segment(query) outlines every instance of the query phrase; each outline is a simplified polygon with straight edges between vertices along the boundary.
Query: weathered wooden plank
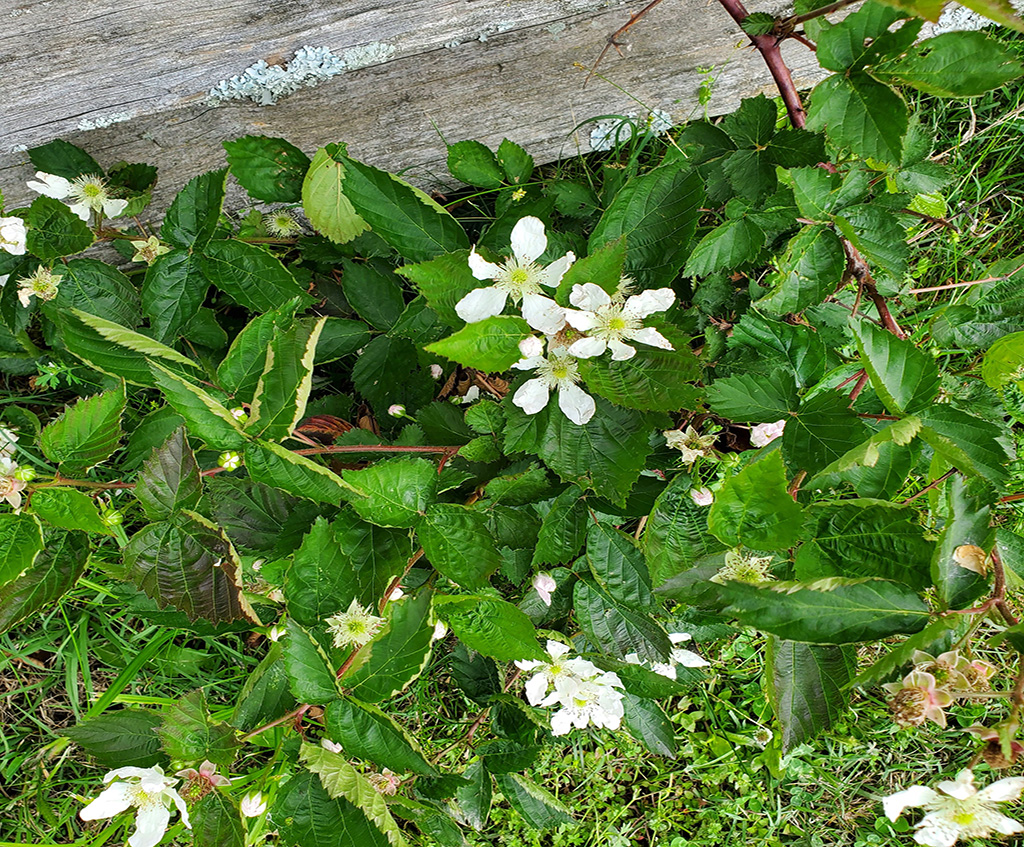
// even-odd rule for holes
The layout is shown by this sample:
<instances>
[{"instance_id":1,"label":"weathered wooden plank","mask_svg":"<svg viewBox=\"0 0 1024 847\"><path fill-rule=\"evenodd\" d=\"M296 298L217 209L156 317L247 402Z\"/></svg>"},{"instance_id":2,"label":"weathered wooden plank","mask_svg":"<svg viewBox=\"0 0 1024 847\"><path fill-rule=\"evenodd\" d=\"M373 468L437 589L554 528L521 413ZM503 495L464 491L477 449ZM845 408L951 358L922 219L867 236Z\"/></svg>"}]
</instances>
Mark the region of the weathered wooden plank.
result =
<instances>
[{"instance_id":1,"label":"weathered wooden plank","mask_svg":"<svg viewBox=\"0 0 1024 847\"><path fill-rule=\"evenodd\" d=\"M406 169L419 184L444 184L444 139L478 138L491 146L507 136L527 147L539 162L590 150L588 129L572 131L580 121L598 115L665 110L678 122L701 112L696 100L703 68L714 67L713 114L732 110L740 97L773 89L758 56L744 45L745 39L719 5L701 0L666 0L630 32L631 50L624 60L611 52L600 69L603 76L582 87L587 71L608 38L643 2L624 4L619 0L339 0L281 0L271 5L262 0L156 0L128 3L105 0L14 0L19 3L0 29L0 67L6 80L32 81L15 86L18 95L0 99L0 180L11 206L30 197L23 187L32 170L22 149L61 136L86 148L105 166L119 160L151 162L162 171L153 209L162 209L184 181L224 162L220 142L247 133L280 135L310 151L328 141L346 140L353 154L386 169ZM207 92L260 59L281 64L305 44L327 47L353 67L313 88L304 88L267 107L240 100L214 106ZM795 44L790 56L799 83L812 83L816 65L807 50ZM383 62L356 69L367 56Z\"/></svg>"}]
</instances>

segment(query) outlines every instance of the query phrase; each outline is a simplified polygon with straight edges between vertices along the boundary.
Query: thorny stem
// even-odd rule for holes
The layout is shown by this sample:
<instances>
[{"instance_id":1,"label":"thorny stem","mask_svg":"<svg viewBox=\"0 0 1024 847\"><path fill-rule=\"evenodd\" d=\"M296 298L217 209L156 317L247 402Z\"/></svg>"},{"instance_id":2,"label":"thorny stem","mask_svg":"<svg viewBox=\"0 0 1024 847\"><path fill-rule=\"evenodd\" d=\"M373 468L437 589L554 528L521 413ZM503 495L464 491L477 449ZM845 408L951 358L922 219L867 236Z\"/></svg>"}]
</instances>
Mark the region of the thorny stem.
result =
<instances>
[{"instance_id":1,"label":"thorny stem","mask_svg":"<svg viewBox=\"0 0 1024 847\"><path fill-rule=\"evenodd\" d=\"M840 10L859 1L857 0L835 0L837 1L827 5L807 12L784 19L780 23L780 29L784 32L790 31L796 27L810 20L827 15Z\"/></svg>"},{"instance_id":2,"label":"thorny stem","mask_svg":"<svg viewBox=\"0 0 1024 847\"><path fill-rule=\"evenodd\" d=\"M290 712L259 727L241 736L240 741L244 743L272 728L292 720L298 720L311 708L311 704L303 704Z\"/></svg>"},{"instance_id":3,"label":"thorny stem","mask_svg":"<svg viewBox=\"0 0 1024 847\"><path fill-rule=\"evenodd\" d=\"M849 396L851 407L867 383L869 378L866 371L862 371L855 385Z\"/></svg>"},{"instance_id":4,"label":"thorny stem","mask_svg":"<svg viewBox=\"0 0 1024 847\"><path fill-rule=\"evenodd\" d=\"M929 491L935 488L956 472L956 468L949 470L938 478L910 497L902 501L902 504L905 505L919 498Z\"/></svg>"}]
</instances>

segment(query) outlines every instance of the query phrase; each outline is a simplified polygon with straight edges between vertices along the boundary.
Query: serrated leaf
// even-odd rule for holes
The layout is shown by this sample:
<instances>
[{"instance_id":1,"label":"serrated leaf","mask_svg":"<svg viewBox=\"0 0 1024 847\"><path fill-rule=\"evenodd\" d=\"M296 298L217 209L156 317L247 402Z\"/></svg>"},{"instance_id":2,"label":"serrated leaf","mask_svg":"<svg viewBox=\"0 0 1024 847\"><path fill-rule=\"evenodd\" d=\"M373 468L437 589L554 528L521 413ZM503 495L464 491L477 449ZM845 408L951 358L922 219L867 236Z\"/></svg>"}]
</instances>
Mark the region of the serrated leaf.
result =
<instances>
[{"instance_id":1,"label":"serrated leaf","mask_svg":"<svg viewBox=\"0 0 1024 847\"><path fill-rule=\"evenodd\" d=\"M360 470L343 470L343 479L351 486L346 498L354 510L365 520L380 526L409 528L415 526L436 500L438 491L438 474L436 466L428 460L415 457L399 457L388 460L380 461Z\"/></svg>"},{"instance_id":2,"label":"serrated leaf","mask_svg":"<svg viewBox=\"0 0 1024 847\"><path fill-rule=\"evenodd\" d=\"M575 485L570 485L553 502L551 508L543 518L532 562L534 566L546 564L559 564L572 560L580 550L586 537L587 523L589 518L581 489Z\"/></svg>"},{"instance_id":3,"label":"serrated leaf","mask_svg":"<svg viewBox=\"0 0 1024 847\"><path fill-rule=\"evenodd\" d=\"M64 204L54 198L39 196L34 199L23 219L27 227L26 242L28 252L46 262L82 252L92 245L95 237L88 225L84 222Z\"/></svg>"},{"instance_id":4,"label":"serrated leaf","mask_svg":"<svg viewBox=\"0 0 1024 847\"><path fill-rule=\"evenodd\" d=\"M279 307L297 296L303 304L311 303L311 298L277 257L255 245L236 240L225 240L218 239L209 242L204 249L199 261L201 271L213 285L226 293L242 306L254 312L266 312Z\"/></svg>"},{"instance_id":5,"label":"serrated leaf","mask_svg":"<svg viewBox=\"0 0 1024 847\"><path fill-rule=\"evenodd\" d=\"M66 530L77 530L110 536L111 530L103 521L93 498L82 492L69 488L46 488L34 491L31 501L31 508L38 516L51 525Z\"/></svg>"},{"instance_id":6,"label":"serrated leaf","mask_svg":"<svg viewBox=\"0 0 1024 847\"><path fill-rule=\"evenodd\" d=\"M431 402L437 387L426 368L420 366L417 356L419 352L416 345L408 339L380 335L367 344L352 370L352 380L357 391L370 403L378 417L384 418L389 407L394 404L404 405L410 415Z\"/></svg>"},{"instance_id":7,"label":"serrated leaf","mask_svg":"<svg viewBox=\"0 0 1024 847\"><path fill-rule=\"evenodd\" d=\"M646 523L642 540L642 546L654 587L658 586L690 567L700 558L725 548L708 530L707 509L696 504L690 495L692 484L684 475L676 475L658 497Z\"/></svg>"},{"instance_id":8,"label":"serrated leaf","mask_svg":"<svg viewBox=\"0 0 1024 847\"><path fill-rule=\"evenodd\" d=\"M340 503L351 490L349 485L339 476L323 465L273 442L251 441L245 447L245 464L253 480L280 489L296 496L334 505Z\"/></svg>"},{"instance_id":9,"label":"serrated leaf","mask_svg":"<svg viewBox=\"0 0 1024 847\"><path fill-rule=\"evenodd\" d=\"M773 636L769 640L768 661L770 668L767 690L771 704L782 730L782 751L789 751L833 726L837 719L847 711L849 698L845 691L856 668L856 653L852 647L814 644L783 640Z\"/></svg>"},{"instance_id":10,"label":"serrated leaf","mask_svg":"<svg viewBox=\"0 0 1024 847\"><path fill-rule=\"evenodd\" d=\"M302 626L290 617L287 621L287 636L283 643L283 661L289 680L289 687L294 697L301 702L321 705L335 701L342 693L329 655L323 644L328 638L322 621L315 622L308 628Z\"/></svg>"},{"instance_id":11,"label":"serrated leaf","mask_svg":"<svg viewBox=\"0 0 1024 847\"><path fill-rule=\"evenodd\" d=\"M544 660L547 655L537 643L535 628L527 615L511 604L497 598L482 596L440 596L435 599L435 610L438 616L448 624L459 639L468 647L490 657L506 662L529 659Z\"/></svg>"},{"instance_id":12,"label":"serrated leaf","mask_svg":"<svg viewBox=\"0 0 1024 847\"><path fill-rule=\"evenodd\" d=\"M874 388L891 413L898 415L916 412L930 405L939 389L940 377L934 359L905 339L901 339L867 321L851 323L862 362L870 377Z\"/></svg>"},{"instance_id":13,"label":"serrated leaf","mask_svg":"<svg viewBox=\"0 0 1024 847\"><path fill-rule=\"evenodd\" d=\"M0 517L0 585L5 585L14 580L30 568L43 547L42 529L38 519L33 516L24 514L2 513Z\"/></svg>"},{"instance_id":14,"label":"serrated leaf","mask_svg":"<svg viewBox=\"0 0 1024 847\"><path fill-rule=\"evenodd\" d=\"M427 761L415 740L398 723L375 706L361 702L351 697L344 697L329 704L325 718L327 733L331 739L342 745L347 756L361 758L397 772L409 771L426 776L437 776L437 770Z\"/></svg>"},{"instance_id":15,"label":"serrated leaf","mask_svg":"<svg viewBox=\"0 0 1024 847\"><path fill-rule=\"evenodd\" d=\"M764 231L753 221L746 217L733 220L729 220L707 233L694 248L686 262L684 272L685 276L705 276L719 271L737 268L756 258L765 244L766 237Z\"/></svg>"},{"instance_id":16,"label":"serrated leaf","mask_svg":"<svg viewBox=\"0 0 1024 847\"><path fill-rule=\"evenodd\" d=\"M141 307L138 293L128 278L118 270L96 259L81 258L71 260L56 270L61 278L54 304L61 310L79 309L122 325L134 327L141 323Z\"/></svg>"},{"instance_id":17,"label":"serrated leaf","mask_svg":"<svg viewBox=\"0 0 1024 847\"><path fill-rule=\"evenodd\" d=\"M1024 378L1024 332L1015 332L1004 336L996 340L987 351L982 364L981 373L984 380L989 387L999 390L1008 384L1015 383Z\"/></svg>"},{"instance_id":18,"label":"serrated leaf","mask_svg":"<svg viewBox=\"0 0 1024 847\"><path fill-rule=\"evenodd\" d=\"M61 469L65 474L72 475L83 472L108 459L116 449L122 435L121 418L126 402L125 386L122 382L119 388L78 400L44 428L40 436L41 447L48 459L61 465Z\"/></svg>"},{"instance_id":19,"label":"serrated leaf","mask_svg":"<svg viewBox=\"0 0 1024 847\"><path fill-rule=\"evenodd\" d=\"M525 776L511 773L495 776L499 789L512 806L532 828L544 830L553 829L562 824L570 824L574 821L568 808L550 793Z\"/></svg>"},{"instance_id":20,"label":"serrated leaf","mask_svg":"<svg viewBox=\"0 0 1024 847\"><path fill-rule=\"evenodd\" d=\"M427 351L447 358L467 367L473 367L486 373L506 371L523 357L518 343L532 334L527 322L520 317L499 315L474 323L467 324L451 336L426 346Z\"/></svg>"},{"instance_id":21,"label":"serrated leaf","mask_svg":"<svg viewBox=\"0 0 1024 847\"><path fill-rule=\"evenodd\" d=\"M184 249L175 249L158 257L147 269L142 287L142 306L156 337L165 341L172 340L185 325L197 314L205 299L210 283L203 273L197 255Z\"/></svg>"},{"instance_id":22,"label":"serrated leaf","mask_svg":"<svg viewBox=\"0 0 1024 847\"><path fill-rule=\"evenodd\" d=\"M521 146L505 138L500 144L497 150L497 159L510 183L519 184L526 182L532 173L534 165L534 159Z\"/></svg>"},{"instance_id":23,"label":"serrated leaf","mask_svg":"<svg viewBox=\"0 0 1024 847\"><path fill-rule=\"evenodd\" d=\"M919 650L926 651L941 638L957 627L960 622L960 616L952 615L938 618L932 621L923 629L903 641L869 666L846 686L864 688L885 680L890 677L899 669L912 661L913 654Z\"/></svg>"},{"instance_id":24,"label":"serrated leaf","mask_svg":"<svg viewBox=\"0 0 1024 847\"><path fill-rule=\"evenodd\" d=\"M620 531L601 523L591 524L587 537L586 560L596 580L607 593L618 601L633 608L654 610L656 606L651 591L651 579L644 556L630 537Z\"/></svg>"},{"instance_id":25,"label":"serrated leaf","mask_svg":"<svg viewBox=\"0 0 1024 847\"><path fill-rule=\"evenodd\" d=\"M226 768L234 761L239 743L231 726L211 720L204 693L201 689L192 692L174 703L164 706L161 725L156 731L160 738L164 749L172 760L197 765L206 760Z\"/></svg>"},{"instance_id":26,"label":"serrated leaf","mask_svg":"<svg viewBox=\"0 0 1024 847\"><path fill-rule=\"evenodd\" d=\"M29 158L36 170L55 175L71 180L83 175L103 175L103 170L93 157L81 148L61 139L56 139L45 144L31 148L27 151Z\"/></svg>"},{"instance_id":27,"label":"serrated leaf","mask_svg":"<svg viewBox=\"0 0 1024 847\"><path fill-rule=\"evenodd\" d=\"M464 140L448 146L447 165L452 176L468 185L489 189L500 188L504 182L504 174L493 152L478 140Z\"/></svg>"},{"instance_id":28,"label":"serrated leaf","mask_svg":"<svg viewBox=\"0 0 1024 847\"><path fill-rule=\"evenodd\" d=\"M784 370L774 370L766 375L762 374L757 375L740 373L715 380L708 390L708 404L717 413L735 422L750 423L772 422L785 418L799 407L799 399L793 376Z\"/></svg>"},{"instance_id":29,"label":"serrated leaf","mask_svg":"<svg viewBox=\"0 0 1024 847\"><path fill-rule=\"evenodd\" d=\"M501 559L488 530L485 517L461 505L435 503L428 508L417 529L417 536L427 558L440 573L457 584L471 591L489 586L489 576L501 566Z\"/></svg>"},{"instance_id":30,"label":"serrated leaf","mask_svg":"<svg viewBox=\"0 0 1024 847\"><path fill-rule=\"evenodd\" d=\"M88 537L82 532L55 531L47 534L46 546L20 574L10 581L0 581L0 633L4 632L57 599L73 587L84 570L90 551Z\"/></svg>"},{"instance_id":31,"label":"serrated leaf","mask_svg":"<svg viewBox=\"0 0 1024 847\"><path fill-rule=\"evenodd\" d=\"M155 384L162 392L170 405L185 420L190 432L215 449L235 450L246 446L247 440L237 419L232 416L229 410L202 388L182 378L156 362L151 362L150 367Z\"/></svg>"},{"instance_id":32,"label":"serrated leaf","mask_svg":"<svg viewBox=\"0 0 1024 847\"><path fill-rule=\"evenodd\" d=\"M291 325L299 300L291 300L277 309L254 318L238 333L217 370L218 383L239 402L246 403L251 401L265 366L268 349L277 332L285 330Z\"/></svg>"},{"instance_id":33,"label":"serrated leaf","mask_svg":"<svg viewBox=\"0 0 1024 847\"><path fill-rule=\"evenodd\" d=\"M341 283L345 298L353 310L373 327L383 331L390 330L398 321L406 307L402 286L396 277L390 264L381 260L359 262L343 259L341 263Z\"/></svg>"},{"instance_id":34,"label":"serrated leaf","mask_svg":"<svg viewBox=\"0 0 1024 847\"><path fill-rule=\"evenodd\" d=\"M454 327L461 326L464 322L455 311L456 304L469 292L481 287L481 283L473 275L468 262L469 250L461 250L441 255L431 260L415 264L406 264L395 271L413 282L428 302L431 308L448 324Z\"/></svg>"},{"instance_id":35,"label":"serrated leaf","mask_svg":"<svg viewBox=\"0 0 1024 847\"><path fill-rule=\"evenodd\" d=\"M228 622L242 619L259 623L241 590L241 564L229 540L220 528L194 512L182 511L175 521L149 524L133 536L124 550L125 563L130 576L145 593L156 601L161 609L171 606L183 612L193 621L201 618L212 623Z\"/></svg>"},{"instance_id":36,"label":"serrated leaf","mask_svg":"<svg viewBox=\"0 0 1024 847\"><path fill-rule=\"evenodd\" d=\"M803 402L796 413L787 416L782 442L782 450L787 466L791 472L804 471L812 475L840 459L862 442L869 430L860 418L849 407L849 399L836 392L820 393Z\"/></svg>"},{"instance_id":37,"label":"serrated leaf","mask_svg":"<svg viewBox=\"0 0 1024 847\"><path fill-rule=\"evenodd\" d=\"M302 199L302 188L305 176L311 165L310 159L298 148L282 138L249 135L223 142L231 172L251 197L267 202L295 203Z\"/></svg>"},{"instance_id":38,"label":"serrated leaf","mask_svg":"<svg viewBox=\"0 0 1024 847\"><path fill-rule=\"evenodd\" d=\"M715 497L708 518L708 526L711 532L727 546L743 545L758 550L781 550L793 546L803 537L805 517L804 511L787 492L786 476L781 455L778 451L773 451L759 461L747 466L736 475L727 480Z\"/></svg>"},{"instance_id":39,"label":"serrated leaf","mask_svg":"<svg viewBox=\"0 0 1024 847\"><path fill-rule=\"evenodd\" d=\"M162 239L177 247L200 251L206 246L216 231L225 195L227 168L197 175L181 189L168 209L161 228Z\"/></svg>"},{"instance_id":40,"label":"serrated leaf","mask_svg":"<svg viewBox=\"0 0 1024 847\"><path fill-rule=\"evenodd\" d=\"M136 483L134 494L142 503L148 517L152 520L161 520L169 517L178 510L196 508L202 496L202 484L198 466L185 436L185 428L178 428L162 446L157 449L143 465Z\"/></svg>"},{"instance_id":41,"label":"serrated leaf","mask_svg":"<svg viewBox=\"0 0 1024 847\"><path fill-rule=\"evenodd\" d=\"M895 634L918 632L929 622L929 608L914 591L896 583L878 579L853 580L842 578L828 578L805 584L788 582L768 583L756 586L730 581L719 587L728 605L725 611L739 619L741 623L789 640L822 644L843 644L878 640Z\"/></svg>"},{"instance_id":42,"label":"serrated leaf","mask_svg":"<svg viewBox=\"0 0 1024 847\"><path fill-rule=\"evenodd\" d=\"M471 783L456 790L456 801L463 818L474 830L480 831L485 827L489 817L492 799L491 776L480 761L475 761L470 764L463 773L463 778Z\"/></svg>"},{"instance_id":43,"label":"serrated leaf","mask_svg":"<svg viewBox=\"0 0 1024 847\"><path fill-rule=\"evenodd\" d=\"M391 847L391 843L383 832L369 820L363 811L343 797L331 798L316 775L306 772L295 775L278 792L270 812L270 819L278 831L283 842L298 847L350 847L357 844L361 847Z\"/></svg>"},{"instance_id":44,"label":"serrated leaf","mask_svg":"<svg viewBox=\"0 0 1024 847\"><path fill-rule=\"evenodd\" d=\"M841 241L830 227L822 225L806 226L787 243L786 250L779 258L776 273L767 279L773 290L756 302L758 308L773 314L784 314L798 312L820 303L841 284L846 268L847 260Z\"/></svg>"},{"instance_id":45,"label":"serrated leaf","mask_svg":"<svg viewBox=\"0 0 1024 847\"><path fill-rule=\"evenodd\" d=\"M347 243L371 227L359 214L344 193L347 170L344 164L332 157L326 148L319 148L307 170L301 188L303 208L310 221L317 230L337 244Z\"/></svg>"},{"instance_id":46,"label":"serrated leaf","mask_svg":"<svg viewBox=\"0 0 1024 847\"><path fill-rule=\"evenodd\" d=\"M574 590L574 602L578 619L589 640L603 653L620 658L635 652L643 662L666 662L671 651L671 643L665 630L646 613L620 603L600 588L580 579Z\"/></svg>"},{"instance_id":47,"label":"serrated leaf","mask_svg":"<svg viewBox=\"0 0 1024 847\"><path fill-rule=\"evenodd\" d=\"M955 407L947 405L932 405L918 412L922 425L920 437L964 474L980 476L997 485L1002 483L1007 473L1007 462L1012 455L1004 442L1004 431L996 424L969 414Z\"/></svg>"},{"instance_id":48,"label":"serrated leaf","mask_svg":"<svg viewBox=\"0 0 1024 847\"><path fill-rule=\"evenodd\" d=\"M909 124L907 105L895 91L860 70L846 74L836 74L819 83L812 93L807 116L807 128L817 131L826 130L837 145L848 147L860 156L895 165L900 163L902 156L902 141Z\"/></svg>"},{"instance_id":49,"label":"serrated leaf","mask_svg":"<svg viewBox=\"0 0 1024 847\"><path fill-rule=\"evenodd\" d=\"M282 646L280 642L270 644L267 653L259 664L247 678L238 696L231 723L245 733L285 715L295 707L296 702L289 689L289 678L282 659Z\"/></svg>"},{"instance_id":50,"label":"serrated leaf","mask_svg":"<svg viewBox=\"0 0 1024 847\"><path fill-rule=\"evenodd\" d=\"M934 96L959 98L975 96L1000 87L1024 75L1024 69L1014 52L982 31L944 33L917 43L894 61L883 64L873 71L883 80L904 83Z\"/></svg>"},{"instance_id":51,"label":"serrated leaf","mask_svg":"<svg viewBox=\"0 0 1024 847\"><path fill-rule=\"evenodd\" d=\"M623 721L629 733L655 755L676 759L677 750L673 724L659 704L653 700L640 697L627 691L623 696L623 704L624 712Z\"/></svg>"},{"instance_id":52,"label":"serrated leaf","mask_svg":"<svg viewBox=\"0 0 1024 847\"><path fill-rule=\"evenodd\" d=\"M63 734L79 745L102 765L112 768L125 766L150 767L163 761L159 736L153 731L162 724L160 713L154 710L133 708L111 710L66 729Z\"/></svg>"},{"instance_id":53,"label":"serrated leaf","mask_svg":"<svg viewBox=\"0 0 1024 847\"><path fill-rule=\"evenodd\" d=\"M245 832L239 808L230 797L218 791L212 791L201 798L194 806L191 813L192 833L194 847L245 847Z\"/></svg>"},{"instance_id":54,"label":"serrated leaf","mask_svg":"<svg viewBox=\"0 0 1024 847\"><path fill-rule=\"evenodd\" d=\"M931 575L940 599L951 608L965 608L988 590L988 580L981 575L957 563L955 550L964 545L974 545L987 551L991 549L995 536L991 523L994 496L989 486L977 479L967 480L956 474L947 485L946 522L935 546L931 564Z\"/></svg>"}]
</instances>

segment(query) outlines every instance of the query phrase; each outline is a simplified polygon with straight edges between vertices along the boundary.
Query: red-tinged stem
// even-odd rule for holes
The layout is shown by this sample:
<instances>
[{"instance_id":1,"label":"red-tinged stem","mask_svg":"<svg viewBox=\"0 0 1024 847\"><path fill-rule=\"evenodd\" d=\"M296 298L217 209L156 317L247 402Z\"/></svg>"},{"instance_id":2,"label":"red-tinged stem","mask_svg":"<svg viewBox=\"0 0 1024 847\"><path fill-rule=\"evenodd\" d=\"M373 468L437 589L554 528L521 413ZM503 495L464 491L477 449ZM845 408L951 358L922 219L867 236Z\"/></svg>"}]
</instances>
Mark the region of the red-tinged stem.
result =
<instances>
[{"instance_id":1,"label":"red-tinged stem","mask_svg":"<svg viewBox=\"0 0 1024 847\"><path fill-rule=\"evenodd\" d=\"M948 471L913 495L903 501L902 504L905 505L917 499L938 486L955 473L957 472L955 468Z\"/></svg>"},{"instance_id":2,"label":"red-tinged stem","mask_svg":"<svg viewBox=\"0 0 1024 847\"><path fill-rule=\"evenodd\" d=\"M850 394L850 404L853 404L867 383L869 377L866 371L862 371L860 376Z\"/></svg>"},{"instance_id":3,"label":"red-tinged stem","mask_svg":"<svg viewBox=\"0 0 1024 847\"><path fill-rule=\"evenodd\" d=\"M859 1L857 0L836 0L836 2L812 10L805 13L787 18L780 22L780 27L784 30L790 30L812 19L830 14L840 10Z\"/></svg>"},{"instance_id":4,"label":"red-tinged stem","mask_svg":"<svg viewBox=\"0 0 1024 847\"><path fill-rule=\"evenodd\" d=\"M292 711L247 733L240 738L240 742L246 742L266 731L274 727L285 723L292 720L298 720L311 708L311 704L303 704Z\"/></svg>"},{"instance_id":5,"label":"red-tinged stem","mask_svg":"<svg viewBox=\"0 0 1024 847\"><path fill-rule=\"evenodd\" d=\"M306 448L292 451L298 455L337 454L350 453L412 453L455 454L460 448L452 446L403 446L381 445L329 445L310 448Z\"/></svg>"}]
</instances>

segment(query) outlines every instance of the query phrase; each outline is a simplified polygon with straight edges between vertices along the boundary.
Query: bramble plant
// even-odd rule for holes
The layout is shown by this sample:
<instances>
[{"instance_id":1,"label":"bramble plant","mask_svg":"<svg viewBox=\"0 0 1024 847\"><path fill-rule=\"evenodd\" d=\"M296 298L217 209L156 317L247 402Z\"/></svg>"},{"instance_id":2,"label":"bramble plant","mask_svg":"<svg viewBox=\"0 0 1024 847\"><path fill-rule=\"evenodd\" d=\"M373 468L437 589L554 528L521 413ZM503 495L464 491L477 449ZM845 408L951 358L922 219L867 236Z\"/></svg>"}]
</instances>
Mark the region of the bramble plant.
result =
<instances>
[{"instance_id":1,"label":"bramble plant","mask_svg":"<svg viewBox=\"0 0 1024 847\"><path fill-rule=\"evenodd\" d=\"M920 805L915 841L932 846L1024 829L996 806L1020 796L1024 778L977 779L975 768L1013 766L1024 697L1024 630L1007 593L1024 575L1024 538L999 524L1005 505L1024 496L1007 488L1024 408L1024 261L1010 257L988 268L971 301L908 316L914 228L944 222L945 168L931 160L933 141L903 95L909 88L948 98L973 97L1024 75L1013 47L979 31L917 39L932 3L866 4L836 24L824 18L844 2L779 21L721 0L765 57L783 102L751 98L721 121L684 124L653 162L643 134L624 167L605 167L587 184L545 179L521 146L460 141L447 149L450 173L470 189L447 206L330 143L310 157L283 139L248 136L224 143L228 167L195 177L178 194L156 231L141 220L158 173L145 163L102 165L63 140L30 150L37 196L27 208L0 209L0 368L25 390L0 407L0 627L7 630L60 599L91 568L125 584L124 602L136 617L206 638L249 631L264 657L229 708L214 708L200 689L158 708L99 700L64 735L110 771L81 808L83 822L114 817L133 847L153 847L188 830L199 847L242 847L271 839L288 846L464 844L462 828L486 826L495 786L527 824L544 830L572 821L572 808L524 774L556 736L626 730L654 756L676 756L675 727L662 705L699 687L713 658L700 655L701 632L744 626L768 636L762 680L778 727L766 754L772 762L843 720L855 688L887 699L898 726L943 725L959 700L1006 700L1000 720L968 728L962 761L932 787L908 784L881 807L891 820ZM389 702L426 674L478 710L450 747L389 712ZM777 50L787 36L814 45L827 76L803 105ZM1000 630L988 645L1022 656L1015 680L977 656L985 620ZM240 217L222 210L229 174L260 207ZM70 399L62 414L40 419L31 384ZM971 7L1020 29L1006 2L979 0Z\"/></svg>"}]
</instances>

